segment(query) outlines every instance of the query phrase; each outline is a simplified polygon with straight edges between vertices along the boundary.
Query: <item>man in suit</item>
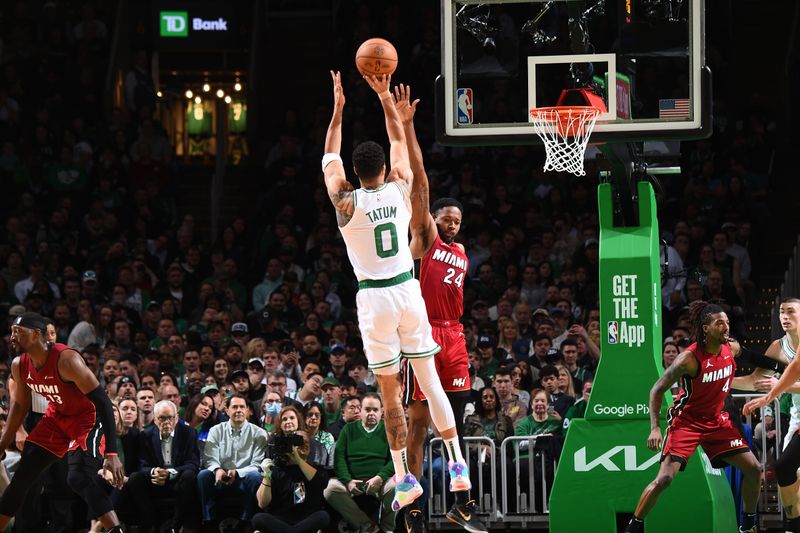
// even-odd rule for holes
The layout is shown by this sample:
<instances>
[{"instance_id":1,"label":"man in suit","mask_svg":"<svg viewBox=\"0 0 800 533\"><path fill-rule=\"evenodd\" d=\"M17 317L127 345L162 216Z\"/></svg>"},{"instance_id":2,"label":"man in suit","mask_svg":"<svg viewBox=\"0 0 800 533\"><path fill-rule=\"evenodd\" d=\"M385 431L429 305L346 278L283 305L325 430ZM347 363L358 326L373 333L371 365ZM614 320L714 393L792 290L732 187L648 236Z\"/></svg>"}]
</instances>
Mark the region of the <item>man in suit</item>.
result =
<instances>
[{"instance_id":1,"label":"man in suit","mask_svg":"<svg viewBox=\"0 0 800 533\"><path fill-rule=\"evenodd\" d=\"M143 431L140 436L140 461L139 470L130 476L127 487L136 510L141 532L159 531L154 510L154 501L166 497L174 497L176 501L170 526L172 531L177 531L184 525L184 532L196 524L199 513L198 501L196 489L196 479L200 464L199 450L195 430L186 424L179 423L177 407L171 400L161 400L154 407L154 424Z\"/></svg>"}]
</instances>

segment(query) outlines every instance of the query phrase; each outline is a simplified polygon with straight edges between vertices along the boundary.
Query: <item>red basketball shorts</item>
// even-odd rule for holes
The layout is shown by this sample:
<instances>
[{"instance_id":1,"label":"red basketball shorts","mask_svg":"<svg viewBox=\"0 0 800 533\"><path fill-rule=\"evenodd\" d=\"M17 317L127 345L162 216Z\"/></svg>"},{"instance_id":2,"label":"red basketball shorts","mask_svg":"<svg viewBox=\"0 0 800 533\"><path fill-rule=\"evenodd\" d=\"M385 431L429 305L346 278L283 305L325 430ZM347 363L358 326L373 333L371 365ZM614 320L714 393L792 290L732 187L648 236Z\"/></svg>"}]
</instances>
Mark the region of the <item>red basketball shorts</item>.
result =
<instances>
[{"instance_id":1,"label":"red basketball shorts","mask_svg":"<svg viewBox=\"0 0 800 533\"><path fill-rule=\"evenodd\" d=\"M435 341L442 349L433 357L437 372L445 392L454 392L469 391L471 386L469 371L468 354L462 324L457 321L443 321L431 320L432 334ZM413 367L404 359L403 368L403 402L408 403L412 400L422 401L426 400L413 373Z\"/></svg>"},{"instance_id":2,"label":"red basketball shorts","mask_svg":"<svg viewBox=\"0 0 800 533\"><path fill-rule=\"evenodd\" d=\"M34 443L47 450L59 457L63 457L69 451L80 449L93 457L102 457L105 447L105 442L101 425L96 419L93 412L90 416L73 416L69 417L47 414L40 420L28 436L27 441Z\"/></svg>"},{"instance_id":3,"label":"red basketball shorts","mask_svg":"<svg viewBox=\"0 0 800 533\"><path fill-rule=\"evenodd\" d=\"M749 451L749 446L742 436L729 419L725 416L716 427L700 427L677 420L667 429L662 447L661 462L667 457L682 463L681 470L685 468L689 458L700 444L714 467L719 468L726 465L725 458Z\"/></svg>"}]
</instances>

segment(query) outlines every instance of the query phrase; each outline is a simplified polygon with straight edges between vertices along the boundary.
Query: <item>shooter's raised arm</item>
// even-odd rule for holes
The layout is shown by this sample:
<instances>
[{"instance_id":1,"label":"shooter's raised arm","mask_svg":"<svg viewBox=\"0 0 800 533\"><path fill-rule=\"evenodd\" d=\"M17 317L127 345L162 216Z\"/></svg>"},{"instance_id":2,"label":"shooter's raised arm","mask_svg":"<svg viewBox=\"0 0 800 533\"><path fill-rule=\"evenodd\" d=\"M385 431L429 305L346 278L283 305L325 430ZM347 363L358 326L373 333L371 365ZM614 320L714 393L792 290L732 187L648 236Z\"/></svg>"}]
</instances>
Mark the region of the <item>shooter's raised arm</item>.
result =
<instances>
[{"instance_id":1,"label":"shooter's raised arm","mask_svg":"<svg viewBox=\"0 0 800 533\"><path fill-rule=\"evenodd\" d=\"M379 98L384 111L387 133L390 143L390 164L392 173L397 173L397 177L410 184L412 183L413 177L410 167L407 140L390 91L391 74L380 76L364 76L364 78Z\"/></svg>"},{"instance_id":2,"label":"shooter's raised arm","mask_svg":"<svg viewBox=\"0 0 800 533\"><path fill-rule=\"evenodd\" d=\"M324 149L325 153L322 160L322 166L326 188L330 199L336 210L337 222L340 227L346 224L353 212L352 186L347 180L342 160L340 155L342 134L342 120L345 98L341 82L341 76L339 72L331 71L333 86L334 106L331 121L327 130Z\"/></svg>"}]
</instances>

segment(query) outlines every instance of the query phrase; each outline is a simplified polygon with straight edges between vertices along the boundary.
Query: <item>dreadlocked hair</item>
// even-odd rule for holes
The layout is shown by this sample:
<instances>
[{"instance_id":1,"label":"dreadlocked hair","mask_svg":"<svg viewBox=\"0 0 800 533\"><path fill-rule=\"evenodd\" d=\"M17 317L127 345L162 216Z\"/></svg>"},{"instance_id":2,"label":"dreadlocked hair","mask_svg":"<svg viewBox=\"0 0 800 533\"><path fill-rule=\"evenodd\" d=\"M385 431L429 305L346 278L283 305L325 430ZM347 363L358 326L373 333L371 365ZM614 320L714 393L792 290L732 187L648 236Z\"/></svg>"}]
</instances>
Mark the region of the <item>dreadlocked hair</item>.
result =
<instances>
[{"instance_id":1,"label":"dreadlocked hair","mask_svg":"<svg viewBox=\"0 0 800 533\"><path fill-rule=\"evenodd\" d=\"M709 323L711 315L723 312L723 310L719 305L713 304L703 301L698 300L690 303L690 318L692 325L691 339L699 343L705 343L706 339L706 335L703 330L703 326Z\"/></svg>"}]
</instances>

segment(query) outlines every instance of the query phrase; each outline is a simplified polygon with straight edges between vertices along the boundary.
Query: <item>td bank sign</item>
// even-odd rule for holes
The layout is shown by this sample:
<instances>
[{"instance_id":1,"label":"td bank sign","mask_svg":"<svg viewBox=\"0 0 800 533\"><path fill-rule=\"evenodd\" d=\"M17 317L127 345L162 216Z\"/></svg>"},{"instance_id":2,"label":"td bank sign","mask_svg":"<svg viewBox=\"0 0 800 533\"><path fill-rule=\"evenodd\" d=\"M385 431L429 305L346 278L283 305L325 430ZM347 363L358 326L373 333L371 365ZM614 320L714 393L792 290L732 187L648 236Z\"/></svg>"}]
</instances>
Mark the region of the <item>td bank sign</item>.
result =
<instances>
[{"instance_id":1,"label":"td bank sign","mask_svg":"<svg viewBox=\"0 0 800 533\"><path fill-rule=\"evenodd\" d=\"M228 30L228 20L222 17L215 19L204 19L200 17L189 17L188 12L184 11L161 11L159 14L160 26L160 37L188 37L190 25L193 32L224 32Z\"/></svg>"}]
</instances>

